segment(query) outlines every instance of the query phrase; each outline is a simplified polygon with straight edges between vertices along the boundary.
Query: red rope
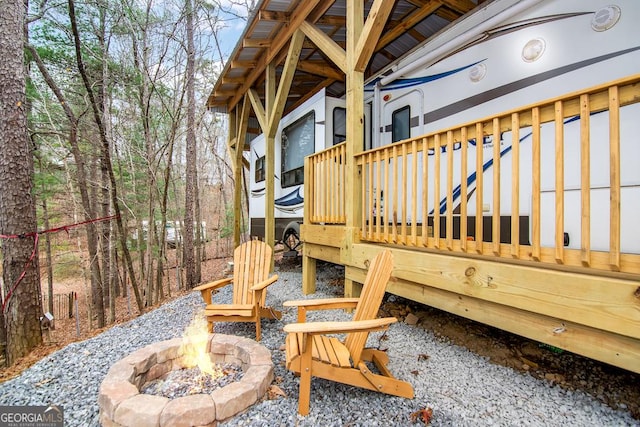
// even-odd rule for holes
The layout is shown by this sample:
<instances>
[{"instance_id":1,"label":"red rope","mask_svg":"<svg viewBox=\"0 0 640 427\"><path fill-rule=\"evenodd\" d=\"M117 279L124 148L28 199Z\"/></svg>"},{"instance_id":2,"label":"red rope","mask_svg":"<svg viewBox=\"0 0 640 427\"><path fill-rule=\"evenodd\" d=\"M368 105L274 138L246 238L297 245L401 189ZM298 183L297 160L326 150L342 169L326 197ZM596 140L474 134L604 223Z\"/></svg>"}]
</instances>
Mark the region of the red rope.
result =
<instances>
[{"instance_id":1,"label":"red rope","mask_svg":"<svg viewBox=\"0 0 640 427\"><path fill-rule=\"evenodd\" d=\"M8 303L13 293L26 275L27 271L36 255L39 236L36 232L34 238L34 247L32 253L30 257L26 263L23 271L12 287L7 294L2 304L2 313L4 314Z\"/></svg>"},{"instance_id":2,"label":"red rope","mask_svg":"<svg viewBox=\"0 0 640 427\"><path fill-rule=\"evenodd\" d=\"M34 259L37 251L39 236L42 234L63 231L68 231L70 229L91 223L101 222L111 220L117 218L116 214L111 216L88 220L69 225L66 225L46 230L39 231L22 234L12 234L8 235L0 234L0 238L10 239L34 237L34 245L32 253L25 265L24 270L6 295L2 304L1 312L5 313L8 302L13 293L26 275L27 271Z\"/></svg>"}]
</instances>

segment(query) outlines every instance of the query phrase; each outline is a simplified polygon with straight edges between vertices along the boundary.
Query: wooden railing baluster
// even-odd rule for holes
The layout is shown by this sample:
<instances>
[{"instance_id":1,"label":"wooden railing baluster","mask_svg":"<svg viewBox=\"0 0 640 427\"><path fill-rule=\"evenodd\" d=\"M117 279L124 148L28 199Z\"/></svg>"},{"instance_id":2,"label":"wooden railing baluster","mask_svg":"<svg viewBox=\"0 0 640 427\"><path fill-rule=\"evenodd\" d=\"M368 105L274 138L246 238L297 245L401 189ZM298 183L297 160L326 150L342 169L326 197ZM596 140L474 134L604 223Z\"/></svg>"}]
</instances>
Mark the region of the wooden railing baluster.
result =
<instances>
[{"instance_id":1,"label":"wooden railing baluster","mask_svg":"<svg viewBox=\"0 0 640 427\"><path fill-rule=\"evenodd\" d=\"M619 93L618 86L614 86L609 89L609 134L610 156L610 249L609 263L614 271L620 271L620 252L621 248L620 223L621 183L620 158L620 126Z\"/></svg>"},{"instance_id":2,"label":"wooden railing baluster","mask_svg":"<svg viewBox=\"0 0 640 427\"><path fill-rule=\"evenodd\" d=\"M362 214L361 240L365 241L391 243L464 253L472 251L484 255L602 270L640 274L640 252L624 252L625 237L621 201L625 143L621 139L621 108L640 102L640 74L623 80L462 125L402 141L356 155L356 163L361 170ZM345 180L346 144L342 143L311 156L305 161L306 201L305 223L345 224ZM604 245L591 241L591 224L601 216L592 216L591 204L595 193L591 187L592 157L602 151L590 148L596 113L608 112L609 183L603 187L609 196L609 240ZM511 213L506 234L501 236L502 213L501 206ZM484 173L492 179L490 200L486 200ZM501 145L501 136L511 131L511 149ZM483 152L486 134L494 144L485 159ZM501 201L500 191L506 189L509 181L510 201ZM468 217L470 200L475 204L474 219ZM551 163L556 169L543 172L543 161ZM522 228L527 220L529 225L529 244ZM512 159L501 168L502 156ZM579 183L580 201L575 207L577 189ZM501 176L510 166L511 176ZM468 160L475 154L475 165ZM485 210L492 211L484 218ZM443 152L447 157L443 166Z\"/></svg>"}]
</instances>

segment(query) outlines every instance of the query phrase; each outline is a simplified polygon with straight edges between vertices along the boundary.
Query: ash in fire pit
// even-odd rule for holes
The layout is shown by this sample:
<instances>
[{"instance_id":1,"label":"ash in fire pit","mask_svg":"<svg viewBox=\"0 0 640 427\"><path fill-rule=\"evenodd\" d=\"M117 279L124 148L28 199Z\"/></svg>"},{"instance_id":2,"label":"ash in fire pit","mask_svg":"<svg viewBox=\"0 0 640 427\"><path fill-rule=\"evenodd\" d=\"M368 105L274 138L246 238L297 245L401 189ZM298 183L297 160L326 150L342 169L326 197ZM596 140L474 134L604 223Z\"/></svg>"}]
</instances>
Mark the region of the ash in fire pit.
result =
<instances>
[{"instance_id":1,"label":"ash in fire pit","mask_svg":"<svg viewBox=\"0 0 640 427\"><path fill-rule=\"evenodd\" d=\"M242 379L243 372L240 366L228 363L221 365L217 365L219 375L212 375L202 372L199 367L190 368L177 370L169 372L166 376L149 382L141 389L141 393L162 396L170 399L197 394L208 394L217 389Z\"/></svg>"}]
</instances>

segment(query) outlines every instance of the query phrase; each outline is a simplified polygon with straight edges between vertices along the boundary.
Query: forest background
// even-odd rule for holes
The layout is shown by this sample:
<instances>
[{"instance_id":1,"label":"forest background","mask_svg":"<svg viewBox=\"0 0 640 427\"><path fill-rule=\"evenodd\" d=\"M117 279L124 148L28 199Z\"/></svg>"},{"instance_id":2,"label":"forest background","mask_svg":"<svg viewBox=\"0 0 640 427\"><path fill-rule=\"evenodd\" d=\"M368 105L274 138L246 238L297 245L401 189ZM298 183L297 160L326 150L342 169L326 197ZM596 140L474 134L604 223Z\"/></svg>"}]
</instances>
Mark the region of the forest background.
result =
<instances>
[{"instance_id":1,"label":"forest background","mask_svg":"<svg viewBox=\"0 0 640 427\"><path fill-rule=\"evenodd\" d=\"M2 247L2 318L0 336L6 363L11 365L43 342L43 330L48 331L47 313L60 315L57 284L74 277L85 284L89 328L98 330L115 321L119 298L127 300L128 310L139 314L169 297L176 290L189 289L201 280L201 261L230 255L234 213L227 202L235 184L227 153L225 116L206 111L206 99L243 29L256 0L26 0L19 2L0 0L0 55L8 60L0 70L2 105L0 179L0 243ZM72 316L75 294L70 292L65 307ZM24 120L11 120L12 107L23 116ZM25 153L27 158L21 164L14 152Z\"/></svg>"}]
</instances>

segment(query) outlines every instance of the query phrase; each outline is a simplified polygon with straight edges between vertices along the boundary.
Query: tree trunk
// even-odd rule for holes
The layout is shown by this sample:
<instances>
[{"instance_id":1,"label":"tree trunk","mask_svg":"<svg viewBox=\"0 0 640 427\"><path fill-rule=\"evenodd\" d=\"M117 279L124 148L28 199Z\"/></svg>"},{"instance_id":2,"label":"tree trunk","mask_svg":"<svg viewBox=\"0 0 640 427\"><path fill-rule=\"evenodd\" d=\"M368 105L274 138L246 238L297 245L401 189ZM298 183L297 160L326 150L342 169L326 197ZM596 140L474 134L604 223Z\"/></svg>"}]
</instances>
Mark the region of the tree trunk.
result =
<instances>
[{"instance_id":1,"label":"tree trunk","mask_svg":"<svg viewBox=\"0 0 640 427\"><path fill-rule=\"evenodd\" d=\"M35 62L43 78L58 100L69 122L69 132L68 141L70 146L70 150L76 166L76 177L81 198L84 216L84 220L88 221L95 218L95 211L89 193L89 188L86 167L85 157L81 152L78 141L78 120L69 105L61 91L46 68L38 53L32 46L27 44L26 48ZM98 249L97 234L97 230L95 224L90 222L86 226L87 243L89 260L97 260ZM92 281L101 281L98 263L90 261Z\"/></svg>"},{"instance_id":2,"label":"tree trunk","mask_svg":"<svg viewBox=\"0 0 640 427\"><path fill-rule=\"evenodd\" d=\"M186 268L186 281L185 285L188 289L194 287L197 283L195 268L193 237L194 207L194 198L196 194L196 169L197 161L195 127L195 97L194 93L195 79L195 59L194 32L193 28L194 16L193 6L191 0L185 0L187 48L186 86L187 90L187 112L186 135L186 175L185 200L183 254L184 264Z\"/></svg>"},{"instance_id":3,"label":"tree trunk","mask_svg":"<svg viewBox=\"0 0 640 427\"><path fill-rule=\"evenodd\" d=\"M140 292L136 281L131 257L126 243L127 234L120 211L115 178L111 165L109 141L108 141L99 108L94 95L92 85L88 78L82 57L80 37L76 20L75 11L75 4L73 0L68 0L69 15L74 41L77 65L91 105L94 118L99 131L102 151L102 158L109 175L111 201L112 201L116 218L121 249L129 272L131 282L140 314L144 311L144 306Z\"/></svg>"},{"instance_id":4,"label":"tree trunk","mask_svg":"<svg viewBox=\"0 0 640 427\"><path fill-rule=\"evenodd\" d=\"M45 233L44 237L45 237L46 265L48 298L48 304L47 311L53 315L54 311L54 299L52 254L51 249L51 238L49 233ZM46 193L42 200L42 213L44 224L46 230L50 229L48 209L46 198Z\"/></svg>"},{"instance_id":5,"label":"tree trunk","mask_svg":"<svg viewBox=\"0 0 640 427\"><path fill-rule=\"evenodd\" d=\"M105 307L109 306L110 298L110 291L112 272L111 258L112 226L110 221L104 221L100 226L101 244L100 248L102 261L102 281L100 282L102 298L101 303L102 308L98 317L98 327L104 327L106 324L106 318ZM104 7L98 7L99 13L99 27L97 36L99 41L102 58L102 66L99 71L100 75L98 82L99 105L105 125L105 133L110 134L110 120L108 104L107 83L109 76L108 48L106 44L106 12ZM111 216L109 190L109 174L107 168L107 163L101 158L100 167L101 193L100 197L101 207L101 214L103 218Z\"/></svg>"},{"instance_id":6,"label":"tree trunk","mask_svg":"<svg viewBox=\"0 0 640 427\"><path fill-rule=\"evenodd\" d=\"M4 236L16 236L16 238L2 238L3 281L9 293L3 296L3 331L6 344L5 351L6 362L10 365L42 343L42 337L39 318L42 312L38 261L36 209L32 191L34 170L32 147L27 138L24 55L23 51L25 3L20 2L0 0L0 88L0 154L0 234Z\"/></svg>"},{"instance_id":7,"label":"tree trunk","mask_svg":"<svg viewBox=\"0 0 640 427\"><path fill-rule=\"evenodd\" d=\"M203 242L202 229L202 223L200 205L200 190L199 186L197 170L196 169L195 188L195 192L196 194L194 210L195 208L195 240L196 254L195 259L197 260L195 264L195 283L201 283L201 264L203 260L202 255Z\"/></svg>"}]
</instances>

